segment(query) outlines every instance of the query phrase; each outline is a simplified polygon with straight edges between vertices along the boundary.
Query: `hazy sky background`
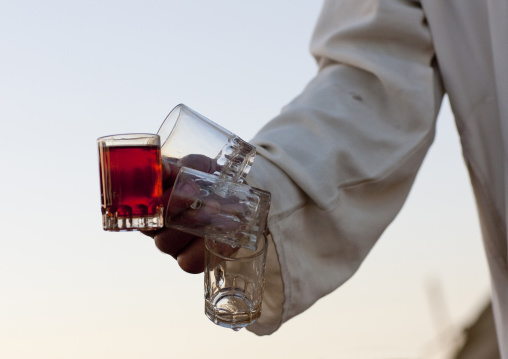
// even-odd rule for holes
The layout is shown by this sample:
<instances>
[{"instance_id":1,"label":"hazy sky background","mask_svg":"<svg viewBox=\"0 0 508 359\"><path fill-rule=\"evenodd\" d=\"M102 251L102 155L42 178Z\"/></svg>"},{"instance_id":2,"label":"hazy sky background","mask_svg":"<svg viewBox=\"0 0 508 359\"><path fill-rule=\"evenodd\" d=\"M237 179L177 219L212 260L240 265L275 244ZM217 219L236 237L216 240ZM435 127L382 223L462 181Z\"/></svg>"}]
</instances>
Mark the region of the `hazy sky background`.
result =
<instances>
[{"instance_id":1,"label":"hazy sky background","mask_svg":"<svg viewBox=\"0 0 508 359\"><path fill-rule=\"evenodd\" d=\"M85 1L0 0L0 118L2 122L0 208L0 357L12 359L105 358L221 358L237 352L244 358L345 358L349 359L438 358L437 330L451 335L469 322L488 298L489 282L473 198L450 109L445 101L438 123L437 136L406 204L352 280L268 337L258 337L244 329L238 333L215 326L204 315L202 276L183 273L172 258L157 251L151 239L138 233L106 233L101 224L96 138L104 135L132 132L155 132L169 111L178 103L184 103L247 140L301 90L317 71L307 46L322 3L314 0L261 0L248 2L228 0L148 1L89 0ZM435 321L436 313L446 313Z\"/></svg>"}]
</instances>

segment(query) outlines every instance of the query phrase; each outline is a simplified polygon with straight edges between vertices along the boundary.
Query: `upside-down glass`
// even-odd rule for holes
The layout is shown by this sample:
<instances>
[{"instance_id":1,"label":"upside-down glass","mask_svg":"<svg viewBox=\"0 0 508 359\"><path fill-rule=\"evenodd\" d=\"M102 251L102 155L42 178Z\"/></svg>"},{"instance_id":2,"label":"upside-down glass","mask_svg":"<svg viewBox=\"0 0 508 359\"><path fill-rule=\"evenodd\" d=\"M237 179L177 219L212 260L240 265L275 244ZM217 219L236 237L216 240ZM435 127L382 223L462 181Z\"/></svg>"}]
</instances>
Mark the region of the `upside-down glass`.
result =
<instances>
[{"instance_id":1,"label":"upside-down glass","mask_svg":"<svg viewBox=\"0 0 508 359\"><path fill-rule=\"evenodd\" d=\"M265 227L271 199L270 193L244 184L235 183L224 180L217 176L182 166L174 183L167 205L165 223L166 227L172 228L199 236L214 239L238 247L256 248L257 240L261 237Z\"/></svg>"},{"instance_id":2,"label":"upside-down glass","mask_svg":"<svg viewBox=\"0 0 508 359\"><path fill-rule=\"evenodd\" d=\"M265 280L267 238L262 234L257 242L257 247L253 250L245 248L236 249L213 239L205 238L205 278L204 282L205 292L205 314L211 321L220 326L238 330L255 322L261 314L261 310Z\"/></svg>"},{"instance_id":3,"label":"upside-down glass","mask_svg":"<svg viewBox=\"0 0 508 359\"><path fill-rule=\"evenodd\" d=\"M175 162L189 155L203 155L213 160L214 166L210 172L234 182L243 182L250 169L256 153L255 147L183 104L178 104L168 115L158 131L161 138L161 149L162 157L171 161Z\"/></svg>"},{"instance_id":4,"label":"upside-down glass","mask_svg":"<svg viewBox=\"0 0 508 359\"><path fill-rule=\"evenodd\" d=\"M121 134L102 137L97 140L98 145L100 178L102 219L104 231L154 230L163 227L162 182L162 171L159 136L154 134Z\"/></svg>"}]
</instances>

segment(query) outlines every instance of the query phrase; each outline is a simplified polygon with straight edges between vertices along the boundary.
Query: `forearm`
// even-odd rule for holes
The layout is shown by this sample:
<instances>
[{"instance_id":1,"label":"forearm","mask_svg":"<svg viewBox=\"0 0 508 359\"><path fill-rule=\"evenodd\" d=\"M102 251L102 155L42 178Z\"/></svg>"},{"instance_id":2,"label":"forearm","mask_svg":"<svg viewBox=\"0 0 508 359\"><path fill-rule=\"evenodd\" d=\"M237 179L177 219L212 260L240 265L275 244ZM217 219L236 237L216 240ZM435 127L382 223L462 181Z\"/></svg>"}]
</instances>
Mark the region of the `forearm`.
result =
<instances>
[{"instance_id":1,"label":"forearm","mask_svg":"<svg viewBox=\"0 0 508 359\"><path fill-rule=\"evenodd\" d=\"M272 266L279 264L282 282L266 292L267 298L284 296L280 321L284 322L308 308L318 299L334 290L352 276L377 240L402 207L421 163L433 139L435 122L442 95L439 75L433 64L433 53L430 35L419 3L410 1L373 1L360 3L353 1L327 1L312 41L312 50L321 70L302 93L256 135L252 142L257 146L259 155L247 180L251 184L272 192L272 209L268 220L277 252L277 258L272 258ZM276 318L268 319L274 331L278 326Z\"/></svg>"}]
</instances>

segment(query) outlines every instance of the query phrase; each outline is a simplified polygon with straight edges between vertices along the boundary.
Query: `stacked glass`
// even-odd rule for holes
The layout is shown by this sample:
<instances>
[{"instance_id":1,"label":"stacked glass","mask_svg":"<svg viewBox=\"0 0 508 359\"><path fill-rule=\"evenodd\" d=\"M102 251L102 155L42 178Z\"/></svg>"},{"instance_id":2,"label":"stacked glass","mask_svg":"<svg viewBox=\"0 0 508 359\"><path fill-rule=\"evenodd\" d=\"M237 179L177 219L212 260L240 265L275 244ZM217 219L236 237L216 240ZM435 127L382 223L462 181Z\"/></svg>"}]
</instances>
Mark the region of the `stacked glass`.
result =
<instances>
[{"instance_id":1,"label":"stacked glass","mask_svg":"<svg viewBox=\"0 0 508 359\"><path fill-rule=\"evenodd\" d=\"M150 143L151 148L155 154L151 158L148 151L139 152L138 163L130 166L130 177L123 172L115 171L117 182L130 182L111 190L111 168L119 168L129 163L124 157L132 155L133 147L141 145L120 143L118 136L138 139L139 135L124 135L110 136L98 139L101 182L101 192L104 229L110 231L139 230L155 230L165 226L205 238L205 312L208 318L217 325L238 330L255 322L260 315L264 288L267 247L268 243L265 234L267 217L270 206L270 193L243 183L255 157L255 147L181 103L171 111ZM162 166L165 162L179 169L167 203L162 203ZM140 180L139 176L146 176L150 173L151 192L147 189L143 191L142 205L132 201L130 192L139 192L140 183L146 183L147 179ZM126 152L114 162L105 153L111 152L106 145ZM122 198L129 198L130 210ZM166 216L162 222L163 208Z\"/></svg>"}]
</instances>

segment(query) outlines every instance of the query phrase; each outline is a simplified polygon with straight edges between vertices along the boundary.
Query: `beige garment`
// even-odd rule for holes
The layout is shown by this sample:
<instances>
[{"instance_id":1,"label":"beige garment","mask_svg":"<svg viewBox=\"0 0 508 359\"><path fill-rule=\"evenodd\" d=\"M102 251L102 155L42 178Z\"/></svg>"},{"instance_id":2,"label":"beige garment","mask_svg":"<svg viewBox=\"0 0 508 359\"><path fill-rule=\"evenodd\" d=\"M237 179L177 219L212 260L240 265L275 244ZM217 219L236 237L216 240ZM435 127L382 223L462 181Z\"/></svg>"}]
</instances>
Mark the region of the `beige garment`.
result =
<instances>
[{"instance_id":1,"label":"beige garment","mask_svg":"<svg viewBox=\"0 0 508 359\"><path fill-rule=\"evenodd\" d=\"M444 93L448 93L460 133L465 160L469 168L481 218L486 251L492 275L494 309L503 358L508 358L508 290L506 224L506 144L508 140L508 47L504 43L508 37L508 6L506 0L422 0L331 0L325 2L311 42L311 50L319 66L319 72L300 95L283 109L282 113L267 124L253 139L259 153L247 182L272 192L272 207L269 224L276 250L269 255L268 277L262 318L249 329L260 335L272 333L284 322L307 309L320 298L336 289L352 276L382 233L402 207L424 157L434 138L435 123Z\"/></svg>"}]
</instances>

